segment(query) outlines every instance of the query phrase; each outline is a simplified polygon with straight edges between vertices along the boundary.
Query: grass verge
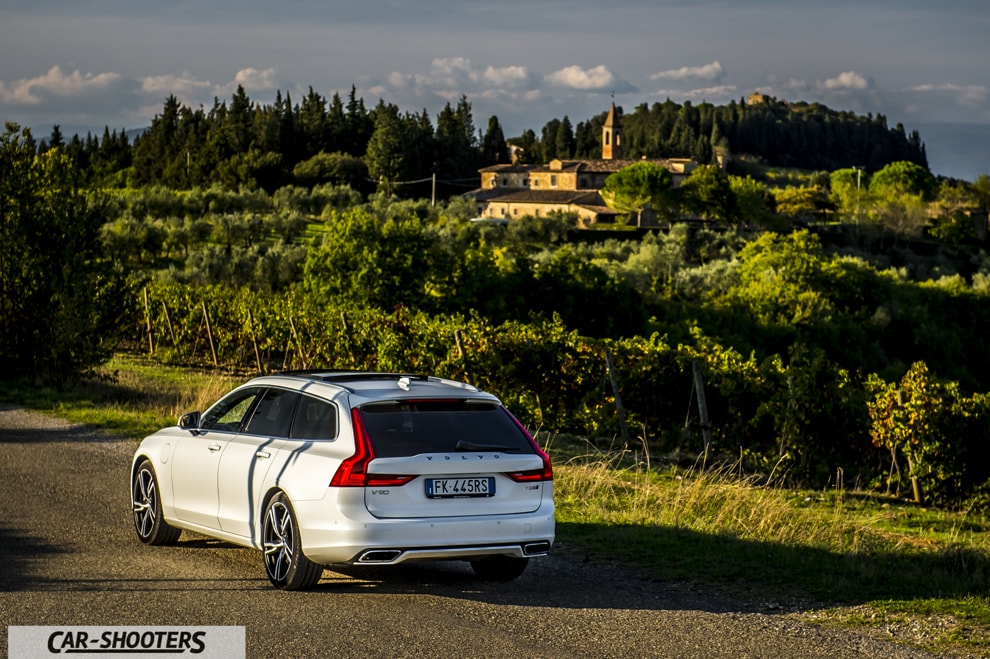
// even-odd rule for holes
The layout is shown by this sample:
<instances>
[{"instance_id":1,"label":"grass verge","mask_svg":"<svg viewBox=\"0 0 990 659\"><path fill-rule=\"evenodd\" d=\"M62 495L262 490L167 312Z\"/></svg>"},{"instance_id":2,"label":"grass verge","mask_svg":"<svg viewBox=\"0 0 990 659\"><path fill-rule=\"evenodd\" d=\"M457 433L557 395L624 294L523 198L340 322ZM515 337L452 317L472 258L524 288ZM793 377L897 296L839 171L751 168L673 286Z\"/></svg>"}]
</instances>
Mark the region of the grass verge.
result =
<instances>
[{"instance_id":1,"label":"grass verge","mask_svg":"<svg viewBox=\"0 0 990 659\"><path fill-rule=\"evenodd\" d=\"M648 462L622 451L575 450L573 446L556 449L550 440L549 448L556 457L555 485L559 539L596 558L618 559L659 580L688 580L711 585L749 600L798 611L801 617L820 623L865 626L932 650L990 657L990 521L962 512L940 511L873 494L834 490L814 492L769 487L731 468L704 471L678 468L650 469Z\"/></svg>"}]
</instances>

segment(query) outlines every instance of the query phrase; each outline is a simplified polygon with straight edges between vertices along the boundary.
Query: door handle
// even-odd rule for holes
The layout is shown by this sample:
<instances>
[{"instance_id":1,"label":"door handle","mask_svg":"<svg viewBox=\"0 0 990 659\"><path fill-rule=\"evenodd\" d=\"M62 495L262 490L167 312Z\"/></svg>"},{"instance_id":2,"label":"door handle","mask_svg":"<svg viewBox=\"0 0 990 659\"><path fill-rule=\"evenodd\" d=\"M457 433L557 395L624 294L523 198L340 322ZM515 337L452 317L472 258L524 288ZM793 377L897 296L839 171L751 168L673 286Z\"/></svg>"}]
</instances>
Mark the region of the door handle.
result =
<instances>
[{"instance_id":1,"label":"door handle","mask_svg":"<svg viewBox=\"0 0 990 659\"><path fill-rule=\"evenodd\" d=\"M265 451L257 451L256 454L255 454L257 458L266 459L270 457L270 453L269 453Z\"/></svg>"},{"instance_id":2,"label":"door handle","mask_svg":"<svg viewBox=\"0 0 990 659\"><path fill-rule=\"evenodd\" d=\"M216 452L221 450L223 445L219 444L212 444L208 446L208 450L211 452Z\"/></svg>"}]
</instances>

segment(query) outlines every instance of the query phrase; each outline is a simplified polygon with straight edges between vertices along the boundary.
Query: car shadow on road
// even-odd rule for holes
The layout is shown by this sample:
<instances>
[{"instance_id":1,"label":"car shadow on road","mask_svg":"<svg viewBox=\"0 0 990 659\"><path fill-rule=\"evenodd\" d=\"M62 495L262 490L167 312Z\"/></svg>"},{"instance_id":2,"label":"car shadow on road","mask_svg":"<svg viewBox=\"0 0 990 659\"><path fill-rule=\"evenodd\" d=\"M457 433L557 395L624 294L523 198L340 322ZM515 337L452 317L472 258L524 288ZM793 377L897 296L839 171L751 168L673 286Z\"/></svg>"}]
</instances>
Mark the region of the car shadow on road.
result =
<instances>
[{"instance_id":1,"label":"car shadow on road","mask_svg":"<svg viewBox=\"0 0 990 659\"><path fill-rule=\"evenodd\" d=\"M183 548L194 549L208 549L219 550L224 549L239 550L243 550L244 548L225 541L195 534L188 532L184 532L175 546Z\"/></svg>"},{"instance_id":2,"label":"car shadow on road","mask_svg":"<svg viewBox=\"0 0 990 659\"><path fill-rule=\"evenodd\" d=\"M599 562L587 563L568 555L552 555L532 559L525 573L515 580L503 582L478 580L466 561L421 561L382 567L329 566L320 581L310 592L330 594L337 596L350 594L411 595L461 599L493 605L569 609L663 610L685 609L718 612L752 612L766 608L751 603L715 597L710 593L686 584L663 584L645 580L624 566Z\"/></svg>"},{"instance_id":3,"label":"car shadow on road","mask_svg":"<svg viewBox=\"0 0 990 659\"><path fill-rule=\"evenodd\" d=\"M566 540L558 542L550 556L532 559L525 573L517 580L502 583L478 581L466 561L431 561L379 567L333 566L327 570L315 590L334 593L363 592L430 594L501 604L555 607L676 609L686 608L716 612L796 612L832 606L851 606L872 601L983 597L990 587L990 557L975 550L921 551L916 548L846 554L810 547L795 547L780 543L751 541L671 527L656 527L653 542L663 551L653 553L652 562L622 563L611 556L606 546L588 541L596 535L594 525L566 524L557 526ZM642 528L629 526L626 540L622 528L609 527L609 535L630 546L642 541Z\"/></svg>"}]
</instances>

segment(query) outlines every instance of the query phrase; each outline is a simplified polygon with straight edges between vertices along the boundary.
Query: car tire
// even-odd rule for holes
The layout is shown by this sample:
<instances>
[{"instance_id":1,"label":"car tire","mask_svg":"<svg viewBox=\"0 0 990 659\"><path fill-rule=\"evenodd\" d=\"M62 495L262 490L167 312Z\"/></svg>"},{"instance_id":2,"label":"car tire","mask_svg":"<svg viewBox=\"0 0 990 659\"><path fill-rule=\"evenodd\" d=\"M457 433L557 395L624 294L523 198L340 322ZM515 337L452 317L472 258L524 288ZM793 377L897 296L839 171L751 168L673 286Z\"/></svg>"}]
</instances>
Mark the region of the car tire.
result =
<instances>
[{"instance_id":1,"label":"car tire","mask_svg":"<svg viewBox=\"0 0 990 659\"><path fill-rule=\"evenodd\" d=\"M528 564L528 558L524 558L501 555L495 555L471 561L472 568L476 576L483 581L510 581L519 577L525 570Z\"/></svg>"},{"instance_id":2,"label":"car tire","mask_svg":"<svg viewBox=\"0 0 990 659\"><path fill-rule=\"evenodd\" d=\"M152 464L149 460L142 460L134 472L132 483L132 511L135 530L140 540L148 545L162 545L174 543L179 537L181 533L180 529L171 526L163 519L160 491Z\"/></svg>"},{"instance_id":3,"label":"car tire","mask_svg":"<svg viewBox=\"0 0 990 659\"><path fill-rule=\"evenodd\" d=\"M298 523L289 500L282 492L274 496L267 504L262 522L262 538L266 573L273 586L281 590L298 590L312 587L319 581L323 572L323 566L312 562L302 552Z\"/></svg>"}]
</instances>

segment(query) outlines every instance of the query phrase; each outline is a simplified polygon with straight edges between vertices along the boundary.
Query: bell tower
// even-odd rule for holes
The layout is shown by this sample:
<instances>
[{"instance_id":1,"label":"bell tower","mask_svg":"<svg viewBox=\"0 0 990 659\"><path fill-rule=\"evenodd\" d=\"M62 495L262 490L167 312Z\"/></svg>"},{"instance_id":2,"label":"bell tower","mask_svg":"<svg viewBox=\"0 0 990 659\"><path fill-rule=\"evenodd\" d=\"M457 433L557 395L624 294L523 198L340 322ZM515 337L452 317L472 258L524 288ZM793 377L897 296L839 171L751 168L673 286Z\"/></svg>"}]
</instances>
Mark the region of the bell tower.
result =
<instances>
[{"instance_id":1,"label":"bell tower","mask_svg":"<svg viewBox=\"0 0 990 659\"><path fill-rule=\"evenodd\" d=\"M602 130L602 160L622 160L622 135L620 118L618 118L614 102L612 102Z\"/></svg>"}]
</instances>

